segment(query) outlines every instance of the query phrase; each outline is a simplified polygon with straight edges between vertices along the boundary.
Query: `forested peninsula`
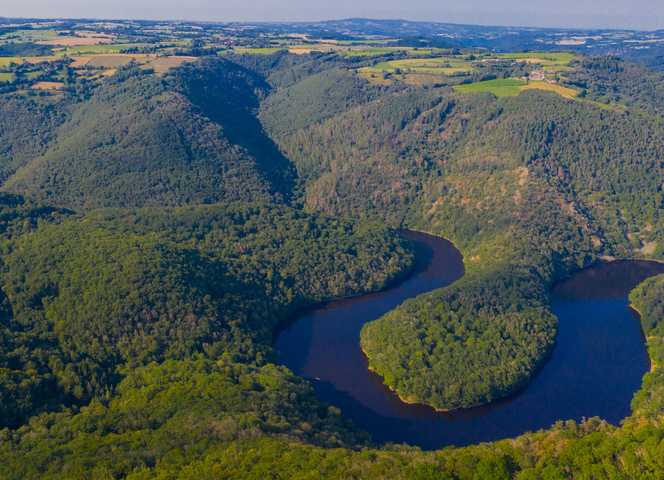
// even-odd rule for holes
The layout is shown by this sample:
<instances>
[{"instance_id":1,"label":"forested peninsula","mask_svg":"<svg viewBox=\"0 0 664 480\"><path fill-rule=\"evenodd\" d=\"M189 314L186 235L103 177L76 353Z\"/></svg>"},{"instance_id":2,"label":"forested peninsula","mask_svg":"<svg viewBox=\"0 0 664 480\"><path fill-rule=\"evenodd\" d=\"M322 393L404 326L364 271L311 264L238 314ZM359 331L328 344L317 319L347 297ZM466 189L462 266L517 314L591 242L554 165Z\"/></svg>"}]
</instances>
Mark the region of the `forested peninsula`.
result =
<instances>
[{"instance_id":1,"label":"forested peninsula","mask_svg":"<svg viewBox=\"0 0 664 480\"><path fill-rule=\"evenodd\" d=\"M413 298L364 328L358 342L385 383L405 399L448 410L486 403L527 386L549 357L556 343L557 321L551 310L550 286L573 271L608 257L664 259L664 161L664 75L613 57L592 57L576 51L507 56L442 44L425 53L398 45L371 53L334 51L229 53L211 40L186 45L146 44L143 56L106 69L61 58L37 79L28 62L12 66L14 78L0 87L0 477L5 478L389 478L448 479L661 478L664 468L661 276L645 280L629 298L639 311L653 364L632 404L632 414L618 427L593 417L580 423L563 419L547 430L482 445L428 452L407 445L375 444L334 406L320 402L308 383L274 362L273 331L293 310L325 300L379 290L409 273L416 261L411 244L395 231L402 227L448 237L463 253L467 275L450 286ZM540 67L550 82L507 85L485 82L526 77ZM40 94L32 87L37 80L63 84Z\"/></svg>"}]
</instances>

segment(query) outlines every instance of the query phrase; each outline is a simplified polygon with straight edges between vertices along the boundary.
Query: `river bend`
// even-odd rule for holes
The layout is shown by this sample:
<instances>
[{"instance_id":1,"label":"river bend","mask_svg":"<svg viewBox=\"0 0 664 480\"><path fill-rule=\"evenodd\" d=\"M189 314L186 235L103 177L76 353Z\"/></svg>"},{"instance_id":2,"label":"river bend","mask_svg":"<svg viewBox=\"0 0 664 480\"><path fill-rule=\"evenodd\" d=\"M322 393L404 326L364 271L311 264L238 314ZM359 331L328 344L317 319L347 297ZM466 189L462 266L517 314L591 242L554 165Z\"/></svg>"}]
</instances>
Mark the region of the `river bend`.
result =
<instances>
[{"instance_id":1,"label":"river bend","mask_svg":"<svg viewBox=\"0 0 664 480\"><path fill-rule=\"evenodd\" d=\"M632 396L640 387L642 377L650 368L639 323L629 311L627 296L632 289L647 277L664 272L664 264L645 261L615 261L581 270L552 288L553 310L559 321L558 343L550 360L528 388L491 405L449 412L437 412L429 406L405 404L382 383L382 378L368 369L368 360L359 347L359 335L363 325L380 317L409 298L450 284L464 275L463 257L452 243L442 238L418 232L406 231L401 233L414 242L417 248L418 262L411 276L383 291L324 303L296 313L277 337L274 346L281 353L278 361L310 382L321 400L337 407L360 428L371 433L375 442L407 443L428 450L438 449L450 445L462 446L507 438L549 427L558 420L576 420L598 416L616 425L628 414Z\"/></svg>"}]
</instances>

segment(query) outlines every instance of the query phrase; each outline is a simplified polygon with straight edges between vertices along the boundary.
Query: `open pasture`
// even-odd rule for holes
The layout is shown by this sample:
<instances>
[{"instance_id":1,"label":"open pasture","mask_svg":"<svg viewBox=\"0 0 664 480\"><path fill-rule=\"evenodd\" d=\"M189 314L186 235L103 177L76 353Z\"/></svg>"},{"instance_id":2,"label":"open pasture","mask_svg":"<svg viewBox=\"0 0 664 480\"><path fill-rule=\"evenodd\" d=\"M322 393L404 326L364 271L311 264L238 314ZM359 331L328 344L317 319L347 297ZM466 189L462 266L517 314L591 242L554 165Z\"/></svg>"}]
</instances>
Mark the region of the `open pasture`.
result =
<instances>
[{"instance_id":1,"label":"open pasture","mask_svg":"<svg viewBox=\"0 0 664 480\"><path fill-rule=\"evenodd\" d=\"M525 81L513 79L498 79L464 85L461 85L454 87L458 92L468 94L472 93L487 92L494 94L498 97L507 96L514 96L520 93L519 87L526 85Z\"/></svg>"},{"instance_id":2,"label":"open pasture","mask_svg":"<svg viewBox=\"0 0 664 480\"><path fill-rule=\"evenodd\" d=\"M511 79L503 79L475 83L466 85L461 85L454 87L458 92L466 94L481 92L489 92L499 97L506 96L513 96L518 95L523 91L536 89L554 92L568 99L587 102L606 109L620 110L617 108L578 98L579 91L573 89L541 81L532 81L528 83L521 80Z\"/></svg>"},{"instance_id":3,"label":"open pasture","mask_svg":"<svg viewBox=\"0 0 664 480\"><path fill-rule=\"evenodd\" d=\"M391 73L398 69L405 71L409 69L413 72L423 73L437 75L443 74L448 75L463 72L472 72L471 62L454 58L447 58L417 58L398 60L380 63L372 67L371 71L375 73L385 70Z\"/></svg>"},{"instance_id":4,"label":"open pasture","mask_svg":"<svg viewBox=\"0 0 664 480\"><path fill-rule=\"evenodd\" d=\"M541 52L537 53L531 52L527 52L523 53L512 53L498 54L498 58L506 58L520 60L527 59L560 63L566 63L577 58L574 54L569 53L551 52Z\"/></svg>"},{"instance_id":5,"label":"open pasture","mask_svg":"<svg viewBox=\"0 0 664 480\"><path fill-rule=\"evenodd\" d=\"M89 45L87 46L79 46L67 47L67 49L64 53L68 55L97 53L96 54L119 52L120 47L116 45Z\"/></svg>"},{"instance_id":6,"label":"open pasture","mask_svg":"<svg viewBox=\"0 0 664 480\"><path fill-rule=\"evenodd\" d=\"M516 61L524 61L530 64L537 65L544 68L552 68L557 71L561 71L570 67L565 67L566 63L577 58L575 55L568 53L553 53L549 52L541 53L525 52L527 53L519 53L497 54L498 59L506 60L510 59Z\"/></svg>"},{"instance_id":7,"label":"open pasture","mask_svg":"<svg viewBox=\"0 0 664 480\"><path fill-rule=\"evenodd\" d=\"M0 66L7 66L13 63L17 64L21 64L25 62L32 64L34 64L46 61L50 61L59 60L61 57L52 57L0 57Z\"/></svg>"},{"instance_id":8,"label":"open pasture","mask_svg":"<svg viewBox=\"0 0 664 480\"><path fill-rule=\"evenodd\" d=\"M38 30L26 29L24 30L19 30L6 34L13 36L18 35L21 42L25 42L30 41L34 42L39 41L46 41L58 38L58 36L55 30ZM13 41L19 41L18 39Z\"/></svg>"}]
</instances>

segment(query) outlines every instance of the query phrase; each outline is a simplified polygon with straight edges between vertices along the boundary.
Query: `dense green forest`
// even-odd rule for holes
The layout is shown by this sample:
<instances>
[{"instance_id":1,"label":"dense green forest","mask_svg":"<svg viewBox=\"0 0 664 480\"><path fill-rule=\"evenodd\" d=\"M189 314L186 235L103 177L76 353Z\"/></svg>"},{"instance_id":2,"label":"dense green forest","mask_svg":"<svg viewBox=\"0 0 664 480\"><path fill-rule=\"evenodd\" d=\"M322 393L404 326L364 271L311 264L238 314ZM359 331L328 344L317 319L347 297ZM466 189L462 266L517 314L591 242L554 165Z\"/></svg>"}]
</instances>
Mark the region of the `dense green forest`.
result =
<instances>
[{"instance_id":1,"label":"dense green forest","mask_svg":"<svg viewBox=\"0 0 664 480\"><path fill-rule=\"evenodd\" d=\"M446 409L484 403L526 386L548 358L556 342L557 324L549 304L551 283L603 256L661 259L664 254L662 207L664 124L661 108L662 75L612 57L598 59L581 55L567 65L561 84L580 89L579 99L567 99L553 92L530 90L513 97L460 93L451 88L459 83L524 74L524 65L488 64L470 78L440 77L434 85L370 84L356 70L389 59L315 52L299 55L282 51L269 55L212 56L187 63L162 75L131 63L100 82L68 74L62 94L39 96L17 90L0 95L0 282L0 477L9 478L394 478L447 479L661 478L664 467L661 277L646 280L629 297L639 311L653 364L621 428L594 418L578 424L565 418L548 430L483 445L427 453L406 445L375 445L334 407L318 401L310 385L275 363L271 337L278 323L297 308L327 299L377 290L409 272L415 262L409 243L389 227L414 228L450 238L464 255L467 275L455 284L412 299L362 330L361 344L372 366L401 397Z\"/></svg>"},{"instance_id":2,"label":"dense green forest","mask_svg":"<svg viewBox=\"0 0 664 480\"><path fill-rule=\"evenodd\" d=\"M292 189L293 173L289 163L262 132L261 126L251 111L258 106L257 92L266 85L254 74L222 59L210 59L195 67L184 67L168 76L156 77L148 70L129 65L100 85L91 85L82 78L69 90L72 100L58 107L68 118L51 133L58 139L43 151L30 153L35 157L3 184L4 190L75 208L154 206L201 204L235 200L282 202ZM21 156L30 145L12 146ZM20 132L26 132L21 123L12 126ZM15 135L7 125L9 139Z\"/></svg>"},{"instance_id":3,"label":"dense green forest","mask_svg":"<svg viewBox=\"0 0 664 480\"><path fill-rule=\"evenodd\" d=\"M381 226L303 213L289 208L257 204L231 204L167 210L91 211L86 216L50 213L51 221L42 220L42 210L24 209L7 222L22 230L4 243L3 252L2 407L2 426L17 427L35 413L87 405L91 400L108 401L126 372L151 362L202 357L262 365L273 357L271 346L273 328L291 311L313 302L381 288L409 270L413 259L405 241ZM15 201L24 206L17 197L7 197L6 216Z\"/></svg>"}]
</instances>

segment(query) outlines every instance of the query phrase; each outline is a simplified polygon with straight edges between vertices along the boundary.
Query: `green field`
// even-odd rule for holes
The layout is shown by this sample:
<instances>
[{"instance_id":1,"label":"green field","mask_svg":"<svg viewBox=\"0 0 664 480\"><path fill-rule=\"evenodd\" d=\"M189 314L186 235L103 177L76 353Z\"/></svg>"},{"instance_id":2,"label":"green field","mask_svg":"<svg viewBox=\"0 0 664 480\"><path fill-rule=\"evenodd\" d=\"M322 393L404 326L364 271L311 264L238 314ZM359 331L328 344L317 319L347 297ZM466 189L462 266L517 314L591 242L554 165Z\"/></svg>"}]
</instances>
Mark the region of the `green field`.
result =
<instances>
[{"instance_id":1,"label":"green field","mask_svg":"<svg viewBox=\"0 0 664 480\"><path fill-rule=\"evenodd\" d=\"M21 37L21 41L44 41L53 40L59 37L54 30L25 30L18 30L10 33L10 35L18 35Z\"/></svg>"},{"instance_id":2,"label":"green field","mask_svg":"<svg viewBox=\"0 0 664 480\"><path fill-rule=\"evenodd\" d=\"M284 50L284 48L253 48L247 49L241 48L237 48L233 50L234 53L243 54L241 53L262 54L269 54L274 53L280 50Z\"/></svg>"},{"instance_id":3,"label":"green field","mask_svg":"<svg viewBox=\"0 0 664 480\"><path fill-rule=\"evenodd\" d=\"M497 80L492 80L454 87L458 92L468 94L482 92L490 92L498 97L507 96L513 96L518 95L521 91L516 87L527 84L525 81L512 79L495 79Z\"/></svg>"},{"instance_id":4,"label":"green field","mask_svg":"<svg viewBox=\"0 0 664 480\"><path fill-rule=\"evenodd\" d=\"M14 63L18 64L23 62L24 58L22 57L0 57L0 66L6 66L13 62Z\"/></svg>"},{"instance_id":5,"label":"green field","mask_svg":"<svg viewBox=\"0 0 664 480\"><path fill-rule=\"evenodd\" d=\"M463 60L452 57L447 57L443 58L413 58L380 63L368 69L372 73L380 73L384 70L391 74L398 68L403 71L410 70L415 73L423 73L437 75L443 74L448 75L463 72L472 72L471 61ZM408 53L422 54L422 51L411 52Z\"/></svg>"},{"instance_id":6,"label":"green field","mask_svg":"<svg viewBox=\"0 0 664 480\"><path fill-rule=\"evenodd\" d=\"M364 55L369 56L373 56L388 53L395 51L396 50L392 48L388 48L374 47L375 48L367 47L350 47L352 51L346 51L344 52L346 56L362 56ZM350 48L346 46L345 49Z\"/></svg>"},{"instance_id":7,"label":"green field","mask_svg":"<svg viewBox=\"0 0 664 480\"><path fill-rule=\"evenodd\" d=\"M577 58L574 54L566 53L560 53L542 52L538 53L527 52L523 53L515 53L499 54L498 56L499 58L522 59L539 59L545 61L559 63L566 63Z\"/></svg>"},{"instance_id":8,"label":"green field","mask_svg":"<svg viewBox=\"0 0 664 480\"><path fill-rule=\"evenodd\" d=\"M105 45L76 46L70 47L65 51L68 55L80 53L108 53L119 52L119 50L126 47L123 45L110 45Z\"/></svg>"}]
</instances>

